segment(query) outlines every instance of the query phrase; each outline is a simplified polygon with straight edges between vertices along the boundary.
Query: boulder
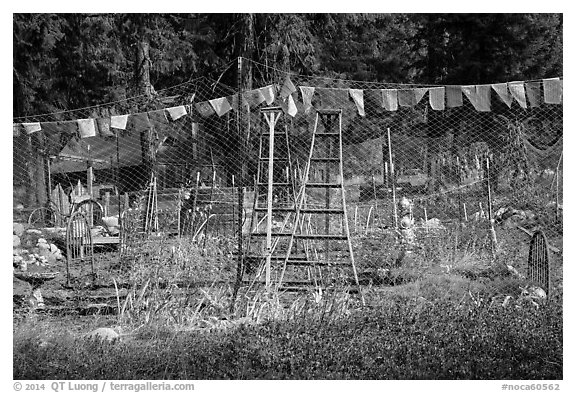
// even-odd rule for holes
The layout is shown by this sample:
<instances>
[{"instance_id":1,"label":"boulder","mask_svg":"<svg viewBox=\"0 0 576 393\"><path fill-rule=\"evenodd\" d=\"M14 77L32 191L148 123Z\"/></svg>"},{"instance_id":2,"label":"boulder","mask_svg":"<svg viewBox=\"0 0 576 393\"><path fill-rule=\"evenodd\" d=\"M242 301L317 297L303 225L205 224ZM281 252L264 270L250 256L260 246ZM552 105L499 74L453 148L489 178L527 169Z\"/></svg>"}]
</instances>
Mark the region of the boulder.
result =
<instances>
[{"instance_id":1,"label":"boulder","mask_svg":"<svg viewBox=\"0 0 576 393\"><path fill-rule=\"evenodd\" d=\"M426 221L422 220L422 227L425 228L431 229L442 230L446 228L444 226L438 218L430 218L430 219Z\"/></svg>"},{"instance_id":2,"label":"boulder","mask_svg":"<svg viewBox=\"0 0 576 393\"><path fill-rule=\"evenodd\" d=\"M109 227L118 227L119 225L119 221L117 216L112 216L108 217L102 217L102 221Z\"/></svg>"},{"instance_id":3,"label":"boulder","mask_svg":"<svg viewBox=\"0 0 576 393\"><path fill-rule=\"evenodd\" d=\"M101 341L106 341L111 342L120 338L120 335L114 330L110 328L99 328L85 335L89 339L91 339Z\"/></svg>"},{"instance_id":4,"label":"boulder","mask_svg":"<svg viewBox=\"0 0 576 393\"><path fill-rule=\"evenodd\" d=\"M19 236L21 236L24 232L25 228L23 224L19 223L13 223L13 234Z\"/></svg>"},{"instance_id":5,"label":"boulder","mask_svg":"<svg viewBox=\"0 0 576 393\"><path fill-rule=\"evenodd\" d=\"M37 242L37 246L39 250L45 250L49 251L50 250L50 246L46 240L47 239L41 238L39 238Z\"/></svg>"},{"instance_id":6,"label":"boulder","mask_svg":"<svg viewBox=\"0 0 576 393\"><path fill-rule=\"evenodd\" d=\"M13 247L15 248L19 247L21 243L20 238L19 236L14 234L13 237Z\"/></svg>"}]
</instances>

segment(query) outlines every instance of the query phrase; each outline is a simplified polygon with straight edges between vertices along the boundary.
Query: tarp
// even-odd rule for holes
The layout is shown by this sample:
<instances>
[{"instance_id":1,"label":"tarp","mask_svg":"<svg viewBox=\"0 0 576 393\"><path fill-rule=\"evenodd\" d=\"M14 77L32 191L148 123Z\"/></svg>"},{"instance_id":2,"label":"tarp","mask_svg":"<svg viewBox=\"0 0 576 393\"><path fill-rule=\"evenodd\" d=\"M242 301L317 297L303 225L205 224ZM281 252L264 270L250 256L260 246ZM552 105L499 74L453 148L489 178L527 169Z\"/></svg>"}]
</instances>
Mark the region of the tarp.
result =
<instances>
[{"instance_id":1,"label":"tarp","mask_svg":"<svg viewBox=\"0 0 576 393\"><path fill-rule=\"evenodd\" d=\"M87 168L85 161L65 159L70 156L77 157L87 160L94 159L92 166L94 170L138 165L142 163L142 157L140 137L138 133L118 137L119 153L119 166L117 162L116 138L89 137L78 140L74 137L63 149L59 155L62 159L58 158L53 161L51 168L51 173L63 173L85 171ZM107 162L99 162L103 160Z\"/></svg>"}]
</instances>

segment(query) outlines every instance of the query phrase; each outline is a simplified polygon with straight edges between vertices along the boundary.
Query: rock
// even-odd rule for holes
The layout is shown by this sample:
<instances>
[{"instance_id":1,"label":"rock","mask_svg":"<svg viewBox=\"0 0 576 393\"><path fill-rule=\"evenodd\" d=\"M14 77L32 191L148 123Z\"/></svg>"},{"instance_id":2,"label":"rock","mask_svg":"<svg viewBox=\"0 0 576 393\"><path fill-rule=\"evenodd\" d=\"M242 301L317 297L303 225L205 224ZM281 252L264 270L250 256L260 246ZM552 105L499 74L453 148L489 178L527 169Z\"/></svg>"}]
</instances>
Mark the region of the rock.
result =
<instances>
[{"instance_id":1,"label":"rock","mask_svg":"<svg viewBox=\"0 0 576 393\"><path fill-rule=\"evenodd\" d=\"M517 271L512 265L506 265L508 272L512 275L520 279L524 279L524 276Z\"/></svg>"},{"instance_id":2,"label":"rock","mask_svg":"<svg viewBox=\"0 0 576 393\"><path fill-rule=\"evenodd\" d=\"M37 229L27 229L26 232L27 234L36 235L42 235L42 231Z\"/></svg>"},{"instance_id":3,"label":"rock","mask_svg":"<svg viewBox=\"0 0 576 393\"><path fill-rule=\"evenodd\" d=\"M120 338L120 335L114 330L110 328L99 328L87 334L86 335L87 338L95 340L111 342Z\"/></svg>"},{"instance_id":4,"label":"rock","mask_svg":"<svg viewBox=\"0 0 576 393\"><path fill-rule=\"evenodd\" d=\"M522 295L528 297L536 299L545 299L547 296L545 290L540 287L534 286L530 286L522 290Z\"/></svg>"},{"instance_id":5,"label":"rock","mask_svg":"<svg viewBox=\"0 0 576 393\"><path fill-rule=\"evenodd\" d=\"M47 241L43 238L39 238L37 242L37 246L40 251L44 250L49 251L50 251L50 246Z\"/></svg>"},{"instance_id":6,"label":"rock","mask_svg":"<svg viewBox=\"0 0 576 393\"><path fill-rule=\"evenodd\" d=\"M23 224L19 223L13 223L13 234L19 236L21 236L24 232L25 229Z\"/></svg>"},{"instance_id":7,"label":"rock","mask_svg":"<svg viewBox=\"0 0 576 393\"><path fill-rule=\"evenodd\" d=\"M118 217L116 216L113 216L109 217L102 217L102 221L109 227L118 227L119 225Z\"/></svg>"},{"instance_id":8,"label":"rock","mask_svg":"<svg viewBox=\"0 0 576 393\"><path fill-rule=\"evenodd\" d=\"M423 221L422 226L423 228L434 229L445 229L441 222L438 218L432 218L427 221Z\"/></svg>"},{"instance_id":9,"label":"rock","mask_svg":"<svg viewBox=\"0 0 576 393\"><path fill-rule=\"evenodd\" d=\"M15 248L19 247L21 243L20 238L18 235L13 235L13 248Z\"/></svg>"}]
</instances>

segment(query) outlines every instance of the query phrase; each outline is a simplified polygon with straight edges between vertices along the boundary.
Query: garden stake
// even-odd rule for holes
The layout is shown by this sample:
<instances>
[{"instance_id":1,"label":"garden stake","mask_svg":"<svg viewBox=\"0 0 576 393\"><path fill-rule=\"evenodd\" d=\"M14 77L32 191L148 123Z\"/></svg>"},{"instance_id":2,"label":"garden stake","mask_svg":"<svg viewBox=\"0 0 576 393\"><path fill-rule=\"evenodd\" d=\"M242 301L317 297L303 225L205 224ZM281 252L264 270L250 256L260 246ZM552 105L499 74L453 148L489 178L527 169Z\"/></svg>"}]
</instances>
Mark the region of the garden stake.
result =
<instances>
[{"instance_id":1,"label":"garden stake","mask_svg":"<svg viewBox=\"0 0 576 393\"><path fill-rule=\"evenodd\" d=\"M373 207L372 205L369 210L366 222L365 231L365 235L367 235L369 227L369 223Z\"/></svg>"},{"instance_id":2,"label":"garden stake","mask_svg":"<svg viewBox=\"0 0 576 393\"><path fill-rule=\"evenodd\" d=\"M378 212L377 197L376 186L374 172L372 172L372 180L373 194L375 203L375 207L374 222L375 220L377 210Z\"/></svg>"},{"instance_id":3,"label":"garden stake","mask_svg":"<svg viewBox=\"0 0 576 393\"><path fill-rule=\"evenodd\" d=\"M556 220L559 220L559 171L563 156L563 152L562 150L556 169L556 174L555 172L556 178Z\"/></svg>"},{"instance_id":4,"label":"garden stake","mask_svg":"<svg viewBox=\"0 0 576 393\"><path fill-rule=\"evenodd\" d=\"M195 186L195 190L193 202L192 211L190 221L190 225L191 232L193 235L195 231L196 217L196 209L198 196L199 184L200 176L200 172L198 171L197 173Z\"/></svg>"},{"instance_id":5,"label":"garden stake","mask_svg":"<svg viewBox=\"0 0 576 393\"><path fill-rule=\"evenodd\" d=\"M457 155L456 158L457 175L458 193L458 211L459 221L461 221L462 215L462 210L461 212L462 204L462 196L461 177L461 173L459 157Z\"/></svg>"},{"instance_id":6,"label":"garden stake","mask_svg":"<svg viewBox=\"0 0 576 393\"><path fill-rule=\"evenodd\" d=\"M178 198L177 217L177 225L178 237L182 236L181 235L181 219L182 199L182 189L179 189L178 192Z\"/></svg>"},{"instance_id":7,"label":"garden stake","mask_svg":"<svg viewBox=\"0 0 576 393\"><path fill-rule=\"evenodd\" d=\"M157 233L159 230L159 224L158 219L159 221L158 214L158 200L157 183L157 179L158 178L154 177L154 224L154 228Z\"/></svg>"},{"instance_id":8,"label":"garden stake","mask_svg":"<svg viewBox=\"0 0 576 393\"><path fill-rule=\"evenodd\" d=\"M492 201L490 183L490 174L489 161L489 157L486 157L486 178L487 182L488 200L488 215L490 223L490 231L492 243L492 251L494 259L496 255L496 251L497 241L496 234L494 226L494 219L492 215Z\"/></svg>"},{"instance_id":9,"label":"garden stake","mask_svg":"<svg viewBox=\"0 0 576 393\"><path fill-rule=\"evenodd\" d=\"M392 186L393 208L394 216L395 228L398 229L398 219L396 201L395 185L394 172L394 168L392 158L391 138L390 135L390 128L387 128L388 144L389 155L390 169L391 180Z\"/></svg>"},{"instance_id":10,"label":"garden stake","mask_svg":"<svg viewBox=\"0 0 576 393\"><path fill-rule=\"evenodd\" d=\"M214 189L215 185L216 177L216 172L214 169L212 179L212 184L210 192L210 195L208 208L206 213L207 217L204 232L203 246L202 247L203 251L205 251L206 244L206 240L209 233L208 226L209 228L209 220L211 216Z\"/></svg>"},{"instance_id":11,"label":"garden stake","mask_svg":"<svg viewBox=\"0 0 576 393\"><path fill-rule=\"evenodd\" d=\"M236 233L235 222L235 216L236 218L235 211L235 205L236 204L232 203L232 234L234 234ZM232 176L232 197L234 197L235 189L235 178L233 174Z\"/></svg>"}]
</instances>

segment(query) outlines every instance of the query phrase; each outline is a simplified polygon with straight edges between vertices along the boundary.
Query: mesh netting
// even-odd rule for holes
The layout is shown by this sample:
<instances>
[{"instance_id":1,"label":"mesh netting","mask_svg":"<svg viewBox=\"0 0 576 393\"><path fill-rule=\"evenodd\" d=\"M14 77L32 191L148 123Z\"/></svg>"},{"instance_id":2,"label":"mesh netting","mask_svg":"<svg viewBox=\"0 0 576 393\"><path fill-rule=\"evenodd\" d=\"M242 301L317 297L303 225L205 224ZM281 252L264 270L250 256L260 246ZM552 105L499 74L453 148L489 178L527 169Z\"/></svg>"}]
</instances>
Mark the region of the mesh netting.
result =
<instances>
[{"instance_id":1,"label":"mesh netting","mask_svg":"<svg viewBox=\"0 0 576 393\"><path fill-rule=\"evenodd\" d=\"M432 259L455 259L457 253L476 252L494 256L496 246L504 259L528 253L529 234L541 228L547 232L549 243L558 250L562 245L562 139L563 131L562 78L468 86L406 85L345 80L285 73L247 60L262 85L249 90L240 90L202 77L154 94L77 110L14 119L13 152L14 218L36 226L62 226L77 204L88 198L97 202L92 209L101 209L109 236L120 236L124 255L149 234L189 237L202 246L225 238L234 243L248 234L261 134L268 127L259 109L269 106L280 106L284 113L277 126L288 130L292 171L278 165L276 179L287 175L298 190L307 160L317 109L342 109L343 167L348 222L359 267L384 266L399 258L393 253L375 256L370 246L395 250L401 240L391 233L400 227L402 217L395 207L403 197L410 201L409 217L416 235L416 252L420 264L433 263ZM241 242L227 252L229 268L225 280L233 280L234 257ZM490 240L490 218L495 226L497 246ZM514 237L500 236L502 231L514 232Z\"/></svg>"}]
</instances>

